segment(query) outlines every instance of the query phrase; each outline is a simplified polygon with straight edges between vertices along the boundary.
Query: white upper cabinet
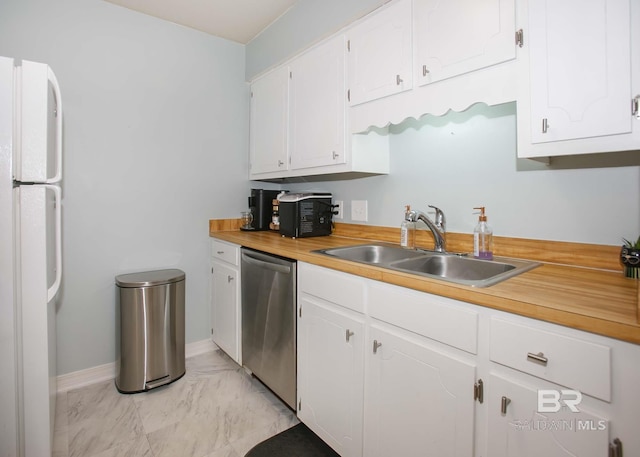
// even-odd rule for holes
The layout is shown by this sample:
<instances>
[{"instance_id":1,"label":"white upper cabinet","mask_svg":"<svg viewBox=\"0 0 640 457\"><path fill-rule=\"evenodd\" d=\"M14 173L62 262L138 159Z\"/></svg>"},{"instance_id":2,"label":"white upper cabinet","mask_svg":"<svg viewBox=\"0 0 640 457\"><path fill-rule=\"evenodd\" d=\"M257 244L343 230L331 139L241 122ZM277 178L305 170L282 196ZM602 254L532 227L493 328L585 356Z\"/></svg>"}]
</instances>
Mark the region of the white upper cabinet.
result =
<instances>
[{"instance_id":1,"label":"white upper cabinet","mask_svg":"<svg viewBox=\"0 0 640 457\"><path fill-rule=\"evenodd\" d=\"M640 121L632 112L632 98L640 93L639 69L640 33L630 26L638 23L640 2L625 0L558 0L551 2L523 0L523 9L528 25L525 29L525 44L522 57L521 88L518 98L518 156L523 157L538 157L640 149Z\"/></svg>"},{"instance_id":2,"label":"white upper cabinet","mask_svg":"<svg viewBox=\"0 0 640 457\"><path fill-rule=\"evenodd\" d=\"M416 78L420 85L428 84L515 58L515 0L414 0L414 26L416 41Z\"/></svg>"},{"instance_id":3,"label":"white upper cabinet","mask_svg":"<svg viewBox=\"0 0 640 457\"><path fill-rule=\"evenodd\" d=\"M291 154L291 169L300 169L345 163L346 125L346 97L345 64L346 45L343 35L339 35L318 46L291 62L290 67L290 122L289 143Z\"/></svg>"},{"instance_id":4,"label":"white upper cabinet","mask_svg":"<svg viewBox=\"0 0 640 457\"><path fill-rule=\"evenodd\" d=\"M630 12L628 0L609 0L573 1L562 0L551 2L532 1L529 5L532 138L534 143L631 132L630 99ZM574 20L576 11L580 11L578 20Z\"/></svg>"},{"instance_id":5,"label":"white upper cabinet","mask_svg":"<svg viewBox=\"0 0 640 457\"><path fill-rule=\"evenodd\" d=\"M347 32L348 48L348 75L350 100L351 106L404 91L412 89L412 40L411 25L412 9L411 0L400 0L373 13L364 21L355 26Z\"/></svg>"},{"instance_id":6,"label":"white upper cabinet","mask_svg":"<svg viewBox=\"0 0 640 457\"><path fill-rule=\"evenodd\" d=\"M250 177L264 173L284 171L288 170L288 143L287 139L288 125L288 86L289 76L287 67L281 67L254 81L251 86L250 139Z\"/></svg>"}]
</instances>

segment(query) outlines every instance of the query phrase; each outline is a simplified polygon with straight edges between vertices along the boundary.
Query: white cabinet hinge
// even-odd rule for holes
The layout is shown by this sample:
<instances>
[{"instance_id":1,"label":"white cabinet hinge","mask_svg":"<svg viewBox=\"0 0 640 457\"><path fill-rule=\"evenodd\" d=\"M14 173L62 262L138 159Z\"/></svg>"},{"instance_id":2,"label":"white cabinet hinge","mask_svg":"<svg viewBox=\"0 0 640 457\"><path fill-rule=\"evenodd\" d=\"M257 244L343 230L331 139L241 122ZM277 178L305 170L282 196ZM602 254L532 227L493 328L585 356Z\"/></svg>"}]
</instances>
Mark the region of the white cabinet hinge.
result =
<instances>
[{"instance_id":1,"label":"white cabinet hinge","mask_svg":"<svg viewBox=\"0 0 640 457\"><path fill-rule=\"evenodd\" d=\"M292 71L290 71L289 74L289 78L292 79Z\"/></svg>"},{"instance_id":2,"label":"white cabinet hinge","mask_svg":"<svg viewBox=\"0 0 640 457\"><path fill-rule=\"evenodd\" d=\"M302 318L302 307L300 307L299 310L299 317Z\"/></svg>"},{"instance_id":3,"label":"white cabinet hinge","mask_svg":"<svg viewBox=\"0 0 640 457\"><path fill-rule=\"evenodd\" d=\"M640 119L640 95L637 95L636 97L632 99L631 107L632 109L632 115L639 119Z\"/></svg>"},{"instance_id":4,"label":"white cabinet hinge","mask_svg":"<svg viewBox=\"0 0 640 457\"><path fill-rule=\"evenodd\" d=\"M302 403L301 399L300 397L298 404L298 411L301 411Z\"/></svg>"},{"instance_id":5,"label":"white cabinet hinge","mask_svg":"<svg viewBox=\"0 0 640 457\"><path fill-rule=\"evenodd\" d=\"M350 52L350 40L348 40L347 43L347 51Z\"/></svg>"},{"instance_id":6,"label":"white cabinet hinge","mask_svg":"<svg viewBox=\"0 0 640 457\"><path fill-rule=\"evenodd\" d=\"M484 396L483 387L483 383L482 379L479 379L474 385L474 400L478 400L481 405L483 402Z\"/></svg>"},{"instance_id":7,"label":"white cabinet hinge","mask_svg":"<svg viewBox=\"0 0 640 457\"><path fill-rule=\"evenodd\" d=\"M524 34L523 29L520 29L515 32L515 39L516 45L517 45L521 48L523 47L524 43Z\"/></svg>"},{"instance_id":8,"label":"white cabinet hinge","mask_svg":"<svg viewBox=\"0 0 640 457\"><path fill-rule=\"evenodd\" d=\"M609 449L609 457L623 457L623 449L621 441L619 438L615 438L611 444L610 442Z\"/></svg>"},{"instance_id":9,"label":"white cabinet hinge","mask_svg":"<svg viewBox=\"0 0 640 457\"><path fill-rule=\"evenodd\" d=\"M347 98L350 103L350 89L348 89L347 92Z\"/></svg>"}]
</instances>

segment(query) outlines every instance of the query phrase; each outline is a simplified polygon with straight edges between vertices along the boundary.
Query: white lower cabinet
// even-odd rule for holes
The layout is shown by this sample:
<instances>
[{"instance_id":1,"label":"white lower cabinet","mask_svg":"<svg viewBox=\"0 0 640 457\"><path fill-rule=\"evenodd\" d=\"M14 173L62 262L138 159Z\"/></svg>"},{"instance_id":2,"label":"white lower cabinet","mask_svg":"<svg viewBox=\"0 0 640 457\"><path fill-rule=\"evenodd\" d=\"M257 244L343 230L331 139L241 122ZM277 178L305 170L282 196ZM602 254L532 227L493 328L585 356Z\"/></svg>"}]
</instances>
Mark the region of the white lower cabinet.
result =
<instances>
[{"instance_id":1,"label":"white lower cabinet","mask_svg":"<svg viewBox=\"0 0 640 457\"><path fill-rule=\"evenodd\" d=\"M473 456L475 364L471 355L436 342L431 342L422 336L375 319L363 311L370 301L394 299L393 293L404 290L350 275L298 262L298 417L343 457L387 457L391 455L415 456L422 455L455 456ZM396 297L400 308L407 297ZM432 307L430 303L420 303L425 311ZM376 299L364 300L369 294L376 295ZM411 328L411 322L398 323ZM475 321L462 318L473 326ZM452 313L445 313L448 320Z\"/></svg>"},{"instance_id":2,"label":"white lower cabinet","mask_svg":"<svg viewBox=\"0 0 640 457\"><path fill-rule=\"evenodd\" d=\"M487 382L487 397L489 438L487 455L493 457L525 457L554 456L607 457L609 447L609 421L600 415L590 412L578 404L575 412L565 406L557 412L552 411L564 400L570 403L578 401L577 395L563 387L541 382L532 378L527 382L512 379L505 375L492 373ZM539 411L538 398L541 389L545 389L547 393L542 402L542 412ZM561 394L564 389L566 394L556 397L555 392Z\"/></svg>"},{"instance_id":3,"label":"white lower cabinet","mask_svg":"<svg viewBox=\"0 0 640 457\"><path fill-rule=\"evenodd\" d=\"M298 370L299 418L344 457L432 456L471 457L599 457L640 455L640 396L636 394L640 381L640 346L552 324L299 262L298 267Z\"/></svg>"},{"instance_id":4,"label":"white lower cabinet","mask_svg":"<svg viewBox=\"0 0 640 457\"><path fill-rule=\"evenodd\" d=\"M299 305L303 315L299 317L298 334L298 417L311 429L343 457L351 457L362 456L363 357L364 326L363 317L340 310L337 305L303 296Z\"/></svg>"},{"instance_id":5,"label":"white lower cabinet","mask_svg":"<svg viewBox=\"0 0 640 457\"><path fill-rule=\"evenodd\" d=\"M473 456L474 418L475 402L472 393L475 380L475 365L438 349L430 347L419 337L381 323L371 323L369 331L369 346L367 350L367 366L365 382L364 455L368 457L409 456Z\"/></svg>"},{"instance_id":6,"label":"white lower cabinet","mask_svg":"<svg viewBox=\"0 0 640 457\"><path fill-rule=\"evenodd\" d=\"M240 269L239 262L240 246L213 239L212 244L211 277L210 282L210 301L211 335L212 340L237 363L241 364L240 335L241 337L240 316Z\"/></svg>"}]
</instances>

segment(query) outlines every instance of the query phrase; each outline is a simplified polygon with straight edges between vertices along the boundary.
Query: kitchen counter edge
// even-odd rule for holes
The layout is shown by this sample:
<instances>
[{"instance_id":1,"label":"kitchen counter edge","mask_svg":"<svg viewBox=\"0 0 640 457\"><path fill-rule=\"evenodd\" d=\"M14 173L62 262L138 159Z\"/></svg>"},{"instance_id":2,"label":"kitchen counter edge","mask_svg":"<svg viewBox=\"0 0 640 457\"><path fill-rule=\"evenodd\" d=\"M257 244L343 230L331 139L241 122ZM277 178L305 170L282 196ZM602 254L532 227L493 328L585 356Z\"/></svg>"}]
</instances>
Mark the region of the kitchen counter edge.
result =
<instances>
[{"instance_id":1,"label":"kitchen counter edge","mask_svg":"<svg viewBox=\"0 0 640 457\"><path fill-rule=\"evenodd\" d=\"M349 238L334 235L321 237L291 239L280 236L277 232L228 230L224 231L210 231L210 237L269 253L408 288L528 317L633 343L640 344L640 328L638 310L640 298L639 281L625 278L618 272L544 263L540 267L487 288L475 288L343 260L331 258L311 251L333 247L370 243L368 239Z\"/></svg>"}]
</instances>

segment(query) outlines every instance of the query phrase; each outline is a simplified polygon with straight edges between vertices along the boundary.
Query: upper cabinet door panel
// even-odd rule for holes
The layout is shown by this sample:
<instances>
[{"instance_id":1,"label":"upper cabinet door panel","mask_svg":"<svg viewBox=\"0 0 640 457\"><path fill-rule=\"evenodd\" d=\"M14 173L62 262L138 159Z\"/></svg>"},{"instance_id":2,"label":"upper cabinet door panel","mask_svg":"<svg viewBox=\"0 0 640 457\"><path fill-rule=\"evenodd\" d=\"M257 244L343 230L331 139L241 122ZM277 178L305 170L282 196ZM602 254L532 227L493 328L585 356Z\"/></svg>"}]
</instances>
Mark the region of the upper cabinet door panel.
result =
<instances>
[{"instance_id":1,"label":"upper cabinet door panel","mask_svg":"<svg viewBox=\"0 0 640 457\"><path fill-rule=\"evenodd\" d=\"M251 83L250 153L251 175L270 172L287 170L288 166L287 132L288 120L288 72L286 67L282 67Z\"/></svg>"},{"instance_id":2,"label":"upper cabinet door panel","mask_svg":"<svg viewBox=\"0 0 640 457\"><path fill-rule=\"evenodd\" d=\"M342 34L304 54L290 64L290 150L292 170L345 163L346 107L345 58L346 45Z\"/></svg>"},{"instance_id":3,"label":"upper cabinet door panel","mask_svg":"<svg viewBox=\"0 0 640 457\"><path fill-rule=\"evenodd\" d=\"M536 143L626 133L631 132L630 102L631 98L630 39L630 0L591 0L587 2L576 0L557 0L552 1L529 1L531 112L532 143Z\"/></svg>"},{"instance_id":4,"label":"upper cabinet door panel","mask_svg":"<svg viewBox=\"0 0 640 457\"><path fill-rule=\"evenodd\" d=\"M407 90L412 89L412 47L411 18L412 8L410 0L402 0L373 14L348 32L348 66L350 98L351 106Z\"/></svg>"},{"instance_id":5,"label":"upper cabinet door panel","mask_svg":"<svg viewBox=\"0 0 640 457\"><path fill-rule=\"evenodd\" d=\"M515 0L414 0L415 15L414 26L416 41L416 67L418 84L423 85L469 72L515 58Z\"/></svg>"}]
</instances>

